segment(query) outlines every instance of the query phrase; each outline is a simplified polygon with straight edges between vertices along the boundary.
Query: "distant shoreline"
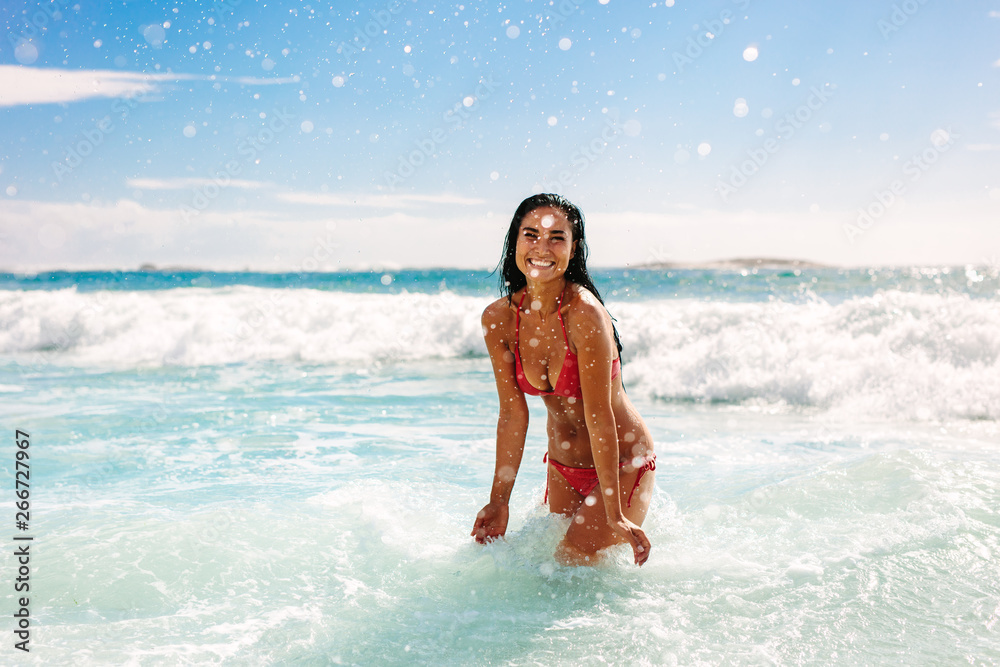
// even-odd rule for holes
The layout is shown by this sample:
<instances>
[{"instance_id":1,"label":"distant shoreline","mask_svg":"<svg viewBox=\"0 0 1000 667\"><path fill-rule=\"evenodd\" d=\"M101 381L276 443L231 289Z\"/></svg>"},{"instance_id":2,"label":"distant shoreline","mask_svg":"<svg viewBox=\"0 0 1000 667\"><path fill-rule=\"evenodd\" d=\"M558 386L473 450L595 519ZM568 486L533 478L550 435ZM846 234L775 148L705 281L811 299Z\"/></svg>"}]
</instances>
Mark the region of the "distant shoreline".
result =
<instances>
[{"instance_id":1,"label":"distant shoreline","mask_svg":"<svg viewBox=\"0 0 1000 667\"><path fill-rule=\"evenodd\" d=\"M750 268L779 270L786 269L815 269L848 268L806 260L794 259L764 258L732 258L700 262L660 262L637 265L630 268L635 268L651 270L738 270Z\"/></svg>"},{"instance_id":2,"label":"distant shoreline","mask_svg":"<svg viewBox=\"0 0 1000 667\"><path fill-rule=\"evenodd\" d=\"M827 264L808 260L759 257L740 257L696 262L654 262L621 266L608 266L590 265L591 270L648 270L655 271L700 270L737 271L748 269L767 270L807 270L875 268L879 269L910 268L953 268L969 266L990 266L984 263L936 264L928 263L910 264L852 265ZM411 271L459 271L492 272L494 267L409 267L391 264L343 267L331 270L322 270L303 272L291 269L215 268L173 265L158 266L151 263L144 263L136 267L39 268L29 269L15 269L0 267L0 273L14 275L36 274L62 272L71 273L98 272L145 273L251 273L274 274L308 273L321 274L359 273L395 273Z\"/></svg>"}]
</instances>

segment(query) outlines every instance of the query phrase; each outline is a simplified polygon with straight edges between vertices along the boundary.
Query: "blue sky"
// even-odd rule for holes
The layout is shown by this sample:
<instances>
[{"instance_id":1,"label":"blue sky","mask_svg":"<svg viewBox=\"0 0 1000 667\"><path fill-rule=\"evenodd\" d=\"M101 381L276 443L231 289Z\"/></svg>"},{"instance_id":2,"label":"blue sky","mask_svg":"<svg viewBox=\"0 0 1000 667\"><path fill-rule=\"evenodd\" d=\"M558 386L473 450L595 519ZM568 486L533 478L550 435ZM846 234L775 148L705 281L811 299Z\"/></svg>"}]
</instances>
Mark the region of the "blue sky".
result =
<instances>
[{"instance_id":1,"label":"blue sky","mask_svg":"<svg viewBox=\"0 0 1000 667\"><path fill-rule=\"evenodd\" d=\"M747 256L798 258L839 265L999 263L1000 250L1000 3L927 0L804 3L562 0L481 6L405 0L359 3L123 0L86 2L5 3L0 44L0 269L133 268L145 263L226 269L313 270L406 266L493 267L511 214L521 198L541 190L562 192L585 210L594 265L619 266L658 261L691 262Z\"/></svg>"}]
</instances>

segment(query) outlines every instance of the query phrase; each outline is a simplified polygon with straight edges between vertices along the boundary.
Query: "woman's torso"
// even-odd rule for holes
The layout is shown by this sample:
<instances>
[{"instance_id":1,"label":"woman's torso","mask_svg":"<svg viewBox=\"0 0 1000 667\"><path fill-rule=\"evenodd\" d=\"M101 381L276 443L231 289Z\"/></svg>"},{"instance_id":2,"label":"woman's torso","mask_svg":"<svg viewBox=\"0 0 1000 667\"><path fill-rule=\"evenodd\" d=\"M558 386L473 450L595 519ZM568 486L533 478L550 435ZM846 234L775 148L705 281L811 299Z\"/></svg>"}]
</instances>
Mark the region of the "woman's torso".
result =
<instances>
[{"instance_id":1,"label":"woman's torso","mask_svg":"<svg viewBox=\"0 0 1000 667\"><path fill-rule=\"evenodd\" d=\"M577 352L573 342L572 311L583 288L569 282L558 312L544 320L523 311L518 316L517 307L522 302L523 292L513 294L507 347L516 359L516 373L524 373L517 383L524 389L525 384L541 394L548 413L547 430L549 442L549 456L566 465L576 467L593 467L593 459L583 402L578 391L573 391L573 396L550 393L555 389L575 389L567 378L579 373L575 367ZM611 408L614 416L618 438L620 459L624 461L652 453L652 440L648 429L624 391L620 373L611 373ZM604 310L602 315L608 319L607 331L611 330L609 315ZM620 363L616 358L613 369Z\"/></svg>"}]
</instances>

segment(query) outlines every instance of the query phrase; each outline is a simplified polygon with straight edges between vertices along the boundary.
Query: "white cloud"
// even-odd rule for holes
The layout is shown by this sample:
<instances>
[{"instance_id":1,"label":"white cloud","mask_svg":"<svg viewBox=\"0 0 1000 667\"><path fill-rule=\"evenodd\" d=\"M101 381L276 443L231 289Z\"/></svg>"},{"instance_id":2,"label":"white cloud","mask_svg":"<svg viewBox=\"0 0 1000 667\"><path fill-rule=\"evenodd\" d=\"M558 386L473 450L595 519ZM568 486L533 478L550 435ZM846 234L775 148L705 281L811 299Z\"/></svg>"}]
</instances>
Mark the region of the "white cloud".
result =
<instances>
[{"instance_id":1,"label":"white cloud","mask_svg":"<svg viewBox=\"0 0 1000 667\"><path fill-rule=\"evenodd\" d=\"M220 185L218 180L210 178L170 178L164 179L142 178L127 179L126 183L130 187L142 190L192 190L211 185L216 186ZM271 188L275 184L269 182L235 179L231 179L225 182L225 187L231 187L247 189Z\"/></svg>"},{"instance_id":2,"label":"white cloud","mask_svg":"<svg viewBox=\"0 0 1000 667\"><path fill-rule=\"evenodd\" d=\"M843 226L855 222L858 211L849 209L822 211L813 214L795 211L781 212L748 209L729 211L707 208L653 212L640 210L598 211L587 215L587 240L590 247L590 262L595 266L616 266L671 262L683 264L753 257L806 260L825 264L851 266L976 263L983 247L1000 247L1000 227L993 222L1000 213L1000 202L984 198L973 201L904 204L902 200L851 244Z\"/></svg>"},{"instance_id":3,"label":"white cloud","mask_svg":"<svg viewBox=\"0 0 1000 667\"><path fill-rule=\"evenodd\" d=\"M500 255L510 211L490 212L491 205L471 208L442 205L425 208L401 203L395 208L361 210L332 205L325 209L287 204L274 208L230 209L218 203L188 218L179 207L154 208L132 200L80 202L46 202L0 198L0 270L33 271L56 269L129 269L145 264L227 270L296 271L308 257L319 271L378 266L493 268ZM1000 248L1000 198L985 196L971 200L926 202L913 195L910 202L901 200L852 243L843 228L857 219L857 209L807 211L733 210L680 206L653 211L639 209L611 211L597 210L588 215L587 231L591 266L622 266L661 262L703 262L739 257L772 257L853 266L976 263L985 248ZM461 198L439 195L426 197L446 202Z\"/></svg>"},{"instance_id":4,"label":"white cloud","mask_svg":"<svg viewBox=\"0 0 1000 667\"><path fill-rule=\"evenodd\" d=\"M970 144L966 145L966 148L971 151L979 152L1000 151L1000 144L992 144L982 143L980 144Z\"/></svg>"},{"instance_id":5,"label":"white cloud","mask_svg":"<svg viewBox=\"0 0 1000 667\"><path fill-rule=\"evenodd\" d=\"M187 218L180 207L154 208L129 199L85 203L0 199L0 269L20 272L62 269L133 269L145 264L226 270L298 271L308 257L317 259L316 269L329 271L370 266L428 266L491 267L499 256L503 230L483 212L472 216L466 211L431 210L418 215L404 208L365 215L334 208L309 214L289 205L274 209L236 210L213 206Z\"/></svg>"},{"instance_id":6,"label":"white cloud","mask_svg":"<svg viewBox=\"0 0 1000 667\"><path fill-rule=\"evenodd\" d=\"M243 85L262 85L292 83L298 81L298 77L265 79L250 77L219 77L171 73L148 73L104 70L79 70L39 68L16 65L0 65L0 107L8 107L33 104L65 103L95 98L130 98L155 92L165 83L184 80L223 81L233 81Z\"/></svg>"},{"instance_id":7,"label":"white cloud","mask_svg":"<svg viewBox=\"0 0 1000 667\"><path fill-rule=\"evenodd\" d=\"M398 193L389 195L351 194L338 194L303 192L285 192L277 195L277 198L287 202L324 206L351 206L373 208L388 208L393 209L404 208L413 204L426 204L472 206L480 206L485 204L485 200L449 194L426 195Z\"/></svg>"}]
</instances>

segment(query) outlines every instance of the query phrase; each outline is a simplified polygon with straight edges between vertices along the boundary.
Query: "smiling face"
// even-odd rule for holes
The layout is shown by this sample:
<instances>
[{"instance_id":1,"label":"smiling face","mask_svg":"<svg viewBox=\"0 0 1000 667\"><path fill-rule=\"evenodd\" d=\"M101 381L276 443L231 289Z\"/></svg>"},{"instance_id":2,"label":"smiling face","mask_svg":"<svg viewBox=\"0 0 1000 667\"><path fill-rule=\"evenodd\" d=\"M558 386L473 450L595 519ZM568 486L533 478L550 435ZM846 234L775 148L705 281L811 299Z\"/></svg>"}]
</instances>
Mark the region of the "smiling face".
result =
<instances>
[{"instance_id":1,"label":"smiling face","mask_svg":"<svg viewBox=\"0 0 1000 667\"><path fill-rule=\"evenodd\" d=\"M530 281L543 281L563 276L575 251L575 243L572 237L572 225L563 211L556 208L542 207L533 210L525 216L521 223L517 238L516 253L516 265Z\"/></svg>"}]
</instances>

